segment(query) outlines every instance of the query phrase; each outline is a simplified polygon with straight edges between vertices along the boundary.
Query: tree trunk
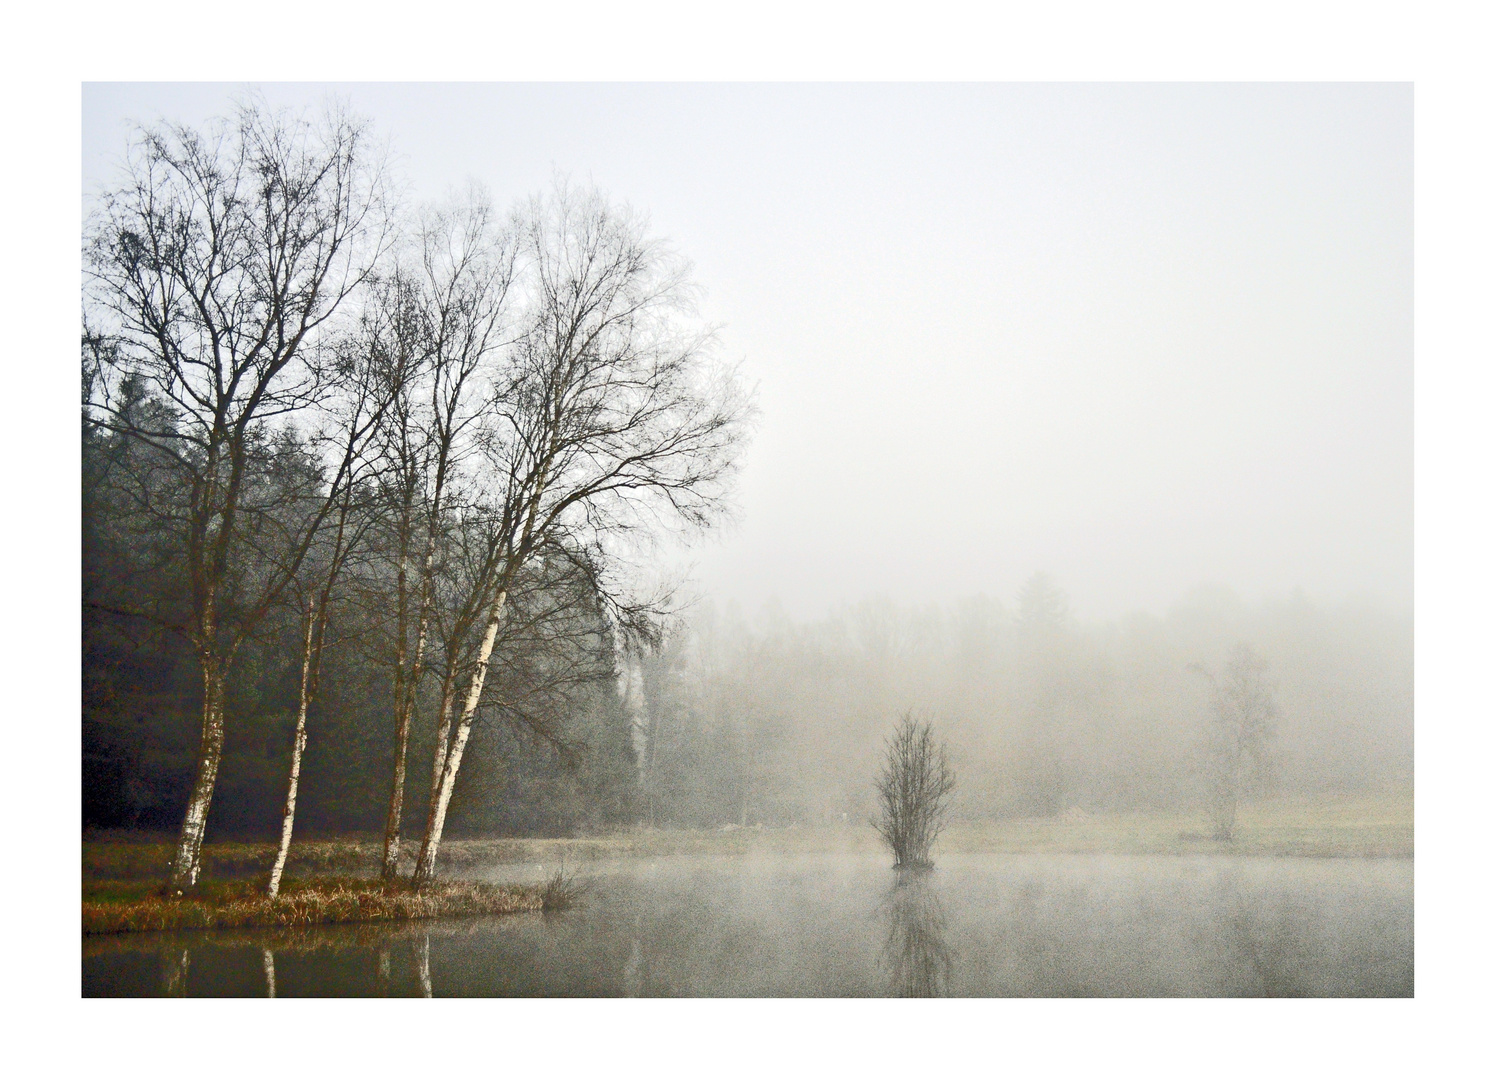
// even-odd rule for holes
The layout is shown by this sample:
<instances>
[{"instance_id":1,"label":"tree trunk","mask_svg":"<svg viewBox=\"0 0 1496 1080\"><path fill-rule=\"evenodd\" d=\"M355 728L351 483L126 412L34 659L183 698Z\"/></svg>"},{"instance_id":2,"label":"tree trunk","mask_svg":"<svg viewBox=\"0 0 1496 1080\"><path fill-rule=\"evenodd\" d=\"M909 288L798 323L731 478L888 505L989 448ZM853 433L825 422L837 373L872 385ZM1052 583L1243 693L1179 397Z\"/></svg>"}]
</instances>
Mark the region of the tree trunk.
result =
<instances>
[{"instance_id":1,"label":"tree trunk","mask_svg":"<svg viewBox=\"0 0 1496 1080\"><path fill-rule=\"evenodd\" d=\"M432 777L428 797L427 831L433 821L441 787L441 781L446 762L450 741L452 710L455 702L456 670L450 667L444 678L433 757Z\"/></svg>"},{"instance_id":2,"label":"tree trunk","mask_svg":"<svg viewBox=\"0 0 1496 1080\"><path fill-rule=\"evenodd\" d=\"M1216 794L1214 809L1214 833L1212 839L1222 842L1233 841L1236 812L1236 797L1234 792L1229 790L1219 790Z\"/></svg>"},{"instance_id":3,"label":"tree trunk","mask_svg":"<svg viewBox=\"0 0 1496 1080\"><path fill-rule=\"evenodd\" d=\"M501 588L494 601L471 678L464 706L444 765L436 799L423 843L414 877L414 883L418 888L434 880L436 857L452 792L481 695L490 658L504 612L508 592Z\"/></svg>"},{"instance_id":4,"label":"tree trunk","mask_svg":"<svg viewBox=\"0 0 1496 1080\"><path fill-rule=\"evenodd\" d=\"M203 724L198 767L172 866L170 887L179 894L195 885L201 870L201 848L222 755L224 736L224 662L219 656L209 654L203 658L204 687Z\"/></svg>"},{"instance_id":5,"label":"tree trunk","mask_svg":"<svg viewBox=\"0 0 1496 1080\"><path fill-rule=\"evenodd\" d=\"M1212 808L1214 831L1212 839L1221 842L1229 842L1233 840L1238 797L1241 790L1241 766L1242 754L1239 746L1232 746L1222 764L1218 766L1219 772L1215 779Z\"/></svg>"},{"instance_id":6,"label":"tree trunk","mask_svg":"<svg viewBox=\"0 0 1496 1080\"><path fill-rule=\"evenodd\" d=\"M392 879L397 876L401 844L401 823L404 811L403 804L410 721L409 712L401 708L397 718L397 746L392 781L392 789L387 815L381 873L383 879Z\"/></svg>"},{"instance_id":7,"label":"tree trunk","mask_svg":"<svg viewBox=\"0 0 1496 1080\"><path fill-rule=\"evenodd\" d=\"M398 871L400 837L410 718L406 703L405 683L406 679L405 665L407 628L407 579L404 537L397 579L397 616L394 691L396 730L396 750L390 799L387 814L382 861L382 878L391 879Z\"/></svg>"},{"instance_id":8,"label":"tree trunk","mask_svg":"<svg viewBox=\"0 0 1496 1080\"><path fill-rule=\"evenodd\" d=\"M659 719L660 710L658 701L652 701L648 679L642 657L630 663L630 685L637 675L639 709L644 715L643 733L644 751L641 757L643 772L643 784L646 801L646 825L651 828L656 827L656 807Z\"/></svg>"},{"instance_id":9,"label":"tree trunk","mask_svg":"<svg viewBox=\"0 0 1496 1080\"><path fill-rule=\"evenodd\" d=\"M307 737L307 718L312 689L312 672L314 661L314 630L319 619L325 618L325 607L321 616L314 611L314 601L309 598L304 641L300 697L290 767L287 794L283 809L282 829L277 853L270 875L267 891L271 900L277 897L292 837L301 763Z\"/></svg>"},{"instance_id":10,"label":"tree trunk","mask_svg":"<svg viewBox=\"0 0 1496 1080\"><path fill-rule=\"evenodd\" d=\"M394 879L398 873L409 735L418 687L423 671L424 652L428 636L434 589L435 532L428 539L423 568L416 645L408 679L404 672L406 620L406 592L404 563L402 559L399 581L399 638L396 675L397 745L390 803L387 815L382 871L384 879Z\"/></svg>"}]
</instances>

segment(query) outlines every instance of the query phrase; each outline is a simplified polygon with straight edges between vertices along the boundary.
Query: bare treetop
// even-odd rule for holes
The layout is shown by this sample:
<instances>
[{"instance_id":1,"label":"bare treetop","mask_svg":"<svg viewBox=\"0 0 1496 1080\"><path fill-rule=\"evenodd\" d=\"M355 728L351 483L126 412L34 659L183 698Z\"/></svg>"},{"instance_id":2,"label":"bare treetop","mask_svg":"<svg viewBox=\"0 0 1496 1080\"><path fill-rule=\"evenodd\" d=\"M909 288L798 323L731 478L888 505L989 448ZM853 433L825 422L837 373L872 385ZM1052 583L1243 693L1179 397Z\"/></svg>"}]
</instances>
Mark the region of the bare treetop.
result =
<instances>
[{"instance_id":1,"label":"bare treetop","mask_svg":"<svg viewBox=\"0 0 1496 1080\"><path fill-rule=\"evenodd\" d=\"M198 429L241 425L308 405L322 381L319 331L367 277L390 237L382 168L367 158L365 125L334 108L316 123L272 112L251 100L203 133L174 124L139 129L129 149L124 182L104 193L90 225L86 255L91 317L119 341L125 368L151 380L181 411L190 435L205 444L212 436Z\"/></svg>"},{"instance_id":2,"label":"bare treetop","mask_svg":"<svg viewBox=\"0 0 1496 1080\"><path fill-rule=\"evenodd\" d=\"M715 329L700 322L688 265L646 234L643 220L629 211L611 206L600 193L559 186L548 199L531 200L518 225L532 285L526 326L497 405L503 421L488 445L494 464L508 478L509 494L533 514L535 536L559 527L597 538L672 525L703 528L724 513L735 448L744 434L748 403L731 370L715 360Z\"/></svg>"}]
</instances>

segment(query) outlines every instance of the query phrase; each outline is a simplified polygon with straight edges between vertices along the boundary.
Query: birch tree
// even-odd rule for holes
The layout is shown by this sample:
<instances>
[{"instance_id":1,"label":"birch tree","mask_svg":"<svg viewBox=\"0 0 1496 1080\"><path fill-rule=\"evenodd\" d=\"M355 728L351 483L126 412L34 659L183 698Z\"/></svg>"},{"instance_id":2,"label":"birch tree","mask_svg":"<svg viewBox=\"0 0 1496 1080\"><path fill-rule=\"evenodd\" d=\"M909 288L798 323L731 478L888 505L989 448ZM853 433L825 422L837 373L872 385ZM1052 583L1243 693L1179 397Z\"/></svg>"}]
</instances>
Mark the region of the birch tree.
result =
<instances>
[{"instance_id":1,"label":"birch tree","mask_svg":"<svg viewBox=\"0 0 1496 1080\"><path fill-rule=\"evenodd\" d=\"M518 228L525 305L523 332L509 350L482 432L486 486L484 501L494 558L478 642L448 742L438 745L434 773L439 772L414 880L419 885L432 881L447 811L512 591L523 569L548 545L564 537L573 548L589 550L604 573L662 528L705 529L723 515L734 455L743 435L748 406L733 373L715 361L714 334L699 318L688 266L662 244L649 238L642 220L595 193L559 185L548 198L535 198L521 213Z\"/></svg>"},{"instance_id":2,"label":"birch tree","mask_svg":"<svg viewBox=\"0 0 1496 1080\"><path fill-rule=\"evenodd\" d=\"M396 748L383 847L382 873L387 880L398 873L410 729L418 691L426 667L439 549L449 521L453 487L459 484L470 454L471 437L481 420L495 360L508 327L508 299L514 271L513 239L499 226L487 194L474 187L464 197L426 210L421 219L414 269L408 274L411 322L423 360L422 380L402 393L388 444L396 534L396 618L393 692ZM412 597L410 562L418 544L421 548L418 577ZM450 686L444 686L440 718L449 715Z\"/></svg>"},{"instance_id":3,"label":"birch tree","mask_svg":"<svg viewBox=\"0 0 1496 1080\"><path fill-rule=\"evenodd\" d=\"M300 664L299 696L279 842L266 889L271 899L277 896L292 839L309 710L317 692L330 613L342 573L373 524L367 503L367 479L379 463L369 452L393 401L400 395L416 361L402 332L401 291L397 280L393 288L379 289L356 334L342 345L343 358L338 364L339 382L345 390L332 437L337 456L333 482L312 514L317 519L327 519L316 549L306 562L308 579L303 588L305 613Z\"/></svg>"},{"instance_id":4,"label":"birch tree","mask_svg":"<svg viewBox=\"0 0 1496 1080\"><path fill-rule=\"evenodd\" d=\"M103 195L87 227L85 309L92 324L113 343L90 401L103 426L149 445L170 462L187 497L172 524L181 531L191 602L187 630L202 674L202 733L196 770L172 864L171 886L179 891L196 884L201 846L223 751L226 701L225 682L239 648L291 582L320 519L288 538L274 571L240 589L227 588L258 515L245 493L250 448L267 423L286 420L316 403L328 376L323 347L340 307L368 276L386 244L388 223L380 169L369 153L362 124L334 109L316 123L299 120L252 102L204 132L171 125L142 128L133 135L121 182ZM118 388L132 378L147 384L169 404L174 420L168 427L142 423L119 408Z\"/></svg>"},{"instance_id":5,"label":"birch tree","mask_svg":"<svg viewBox=\"0 0 1496 1080\"><path fill-rule=\"evenodd\" d=\"M454 797L454 813L458 800L493 820L490 804L524 781L521 772L506 771L497 755L515 740L548 751L570 782L598 776L594 765L606 770L627 738L620 705L613 731L594 724L605 699L616 699L617 648L614 627L624 625L616 615L606 615L585 553L553 545L529 562L516 577L496 641L474 725L474 735L465 749L465 781ZM448 543L464 557L447 559L441 601L456 600L457 605L434 604L432 673L441 677L438 742L431 758L437 768L446 762L440 739L451 734L455 694L471 674L482 629L487 594L481 578L487 559L480 530L471 526L457 532ZM441 773L434 770L426 810L440 790ZM491 729L491 738L479 740L478 729L485 725ZM622 771L631 782L631 757ZM472 776L477 752L480 772Z\"/></svg>"}]
</instances>

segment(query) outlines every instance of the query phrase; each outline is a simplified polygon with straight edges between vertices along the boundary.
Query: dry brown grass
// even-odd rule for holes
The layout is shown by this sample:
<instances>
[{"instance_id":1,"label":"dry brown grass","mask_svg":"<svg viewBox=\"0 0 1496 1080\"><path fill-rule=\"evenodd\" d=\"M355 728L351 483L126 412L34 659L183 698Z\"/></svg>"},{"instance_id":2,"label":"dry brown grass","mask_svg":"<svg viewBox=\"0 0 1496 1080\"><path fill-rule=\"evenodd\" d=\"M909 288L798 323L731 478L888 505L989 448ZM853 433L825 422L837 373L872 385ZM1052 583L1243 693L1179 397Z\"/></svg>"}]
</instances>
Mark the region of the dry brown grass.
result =
<instances>
[{"instance_id":1,"label":"dry brown grass","mask_svg":"<svg viewBox=\"0 0 1496 1080\"><path fill-rule=\"evenodd\" d=\"M112 832L85 835L81 857L84 880L110 880L163 879L168 875L175 848L173 837ZM298 877L334 874L347 876L378 875L383 844L378 839L349 839L298 841L292 846L286 873ZM276 843L230 841L205 844L202 851L203 877L219 878L268 874L276 852ZM405 859L407 874L413 867L412 857Z\"/></svg>"},{"instance_id":2,"label":"dry brown grass","mask_svg":"<svg viewBox=\"0 0 1496 1080\"><path fill-rule=\"evenodd\" d=\"M136 931L254 927L300 927L323 924L413 920L452 916L493 915L542 910L544 890L531 886L504 886L475 882L438 882L418 892L405 885L353 879L325 879L286 883L278 899L269 899L259 884L246 882L216 883L203 886L185 897L170 897L153 886L102 884L85 891L82 907L83 934L103 934Z\"/></svg>"}]
</instances>

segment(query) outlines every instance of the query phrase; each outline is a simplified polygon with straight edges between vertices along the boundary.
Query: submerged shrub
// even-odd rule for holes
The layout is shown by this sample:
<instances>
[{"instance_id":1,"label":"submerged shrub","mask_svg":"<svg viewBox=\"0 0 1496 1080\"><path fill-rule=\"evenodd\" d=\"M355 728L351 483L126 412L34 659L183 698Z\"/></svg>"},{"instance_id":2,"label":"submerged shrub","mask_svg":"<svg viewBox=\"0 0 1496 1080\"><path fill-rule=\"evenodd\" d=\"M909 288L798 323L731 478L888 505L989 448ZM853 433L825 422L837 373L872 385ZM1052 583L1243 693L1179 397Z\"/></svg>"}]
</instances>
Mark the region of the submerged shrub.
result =
<instances>
[{"instance_id":1,"label":"submerged shrub","mask_svg":"<svg viewBox=\"0 0 1496 1080\"><path fill-rule=\"evenodd\" d=\"M936 743L930 722L918 719L912 711L906 712L886 744L883 769L876 781L878 815L873 824L895 856L895 867L917 868L930 866L930 849L944 826L948 799L955 783L943 744Z\"/></svg>"}]
</instances>

